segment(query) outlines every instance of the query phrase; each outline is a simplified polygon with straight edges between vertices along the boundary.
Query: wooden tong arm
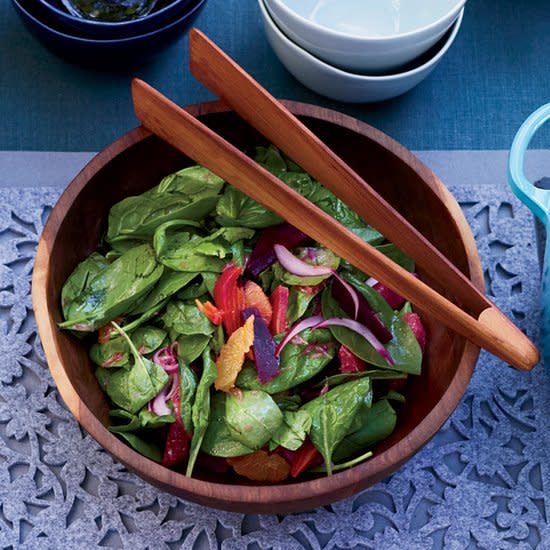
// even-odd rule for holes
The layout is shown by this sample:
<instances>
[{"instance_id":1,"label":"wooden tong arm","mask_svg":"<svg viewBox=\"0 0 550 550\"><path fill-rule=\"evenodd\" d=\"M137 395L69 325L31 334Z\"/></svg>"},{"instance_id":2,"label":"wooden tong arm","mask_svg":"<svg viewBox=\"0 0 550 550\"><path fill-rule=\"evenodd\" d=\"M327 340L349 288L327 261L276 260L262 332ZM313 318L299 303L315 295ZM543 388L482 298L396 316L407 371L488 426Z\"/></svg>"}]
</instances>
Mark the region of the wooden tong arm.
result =
<instances>
[{"instance_id":1,"label":"wooden tong arm","mask_svg":"<svg viewBox=\"0 0 550 550\"><path fill-rule=\"evenodd\" d=\"M490 308L482 313L479 320L473 318L354 234L214 132L191 115L145 83L137 79L132 82L132 91L136 115L143 125L154 133L252 198L277 214L364 272L383 281L389 287L477 345L484 348L518 368L526 370L532 368L538 360L538 352L526 336L495 308Z\"/></svg>"},{"instance_id":2,"label":"wooden tong arm","mask_svg":"<svg viewBox=\"0 0 550 550\"><path fill-rule=\"evenodd\" d=\"M191 29L189 36L189 63L192 74L250 124L346 204L351 205L358 214L410 257L425 270L431 272L435 278L455 295L466 309L478 315L485 309L494 305L456 267L395 209L301 122L214 43L197 29Z\"/></svg>"}]
</instances>

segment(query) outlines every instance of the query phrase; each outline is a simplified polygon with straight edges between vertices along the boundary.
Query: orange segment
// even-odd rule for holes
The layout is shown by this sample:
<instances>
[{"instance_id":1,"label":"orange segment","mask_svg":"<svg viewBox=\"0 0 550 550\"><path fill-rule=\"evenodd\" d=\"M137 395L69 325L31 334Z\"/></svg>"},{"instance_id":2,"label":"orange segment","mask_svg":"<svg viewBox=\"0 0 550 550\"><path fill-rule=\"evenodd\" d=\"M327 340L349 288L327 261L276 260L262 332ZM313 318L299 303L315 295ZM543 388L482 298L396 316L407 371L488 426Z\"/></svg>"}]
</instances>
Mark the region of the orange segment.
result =
<instances>
[{"instance_id":1,"label":"orange segment","mask_svg":"<svg viewBox=\"0 0 550 550\"><path fill-rule=\"evenodd\" d=\"M277 454L269 454L264 450L261 449L249 454L237 457L227 458L227 462L232 466L235 472L251 480L267 482L280 482L286 479L290 472L290 466L286 460L281 456Z\"/></svg>"},{"instance_id":2,"label":"orange segment","mask_svg":"<svg viewBox=\"0 0 550 550\"><path fill-rule=\"evenodd\" d=\"M256 308L268 326L270 325L272 316L272 306L267 295L264 292L258 284L252 281L247 281L244 288L246 308Z\"/></svg>"},{"instance_id":3,"label":"orange segment","mask_svg":"<svg viewBox=\"0 0 550 550\"><path fill-rule=\"evenodd\" d=\"M253 344L254 336L254 315L250 315L244 325L233 332L222 348L216 362L218 373L215 383L215 389L228 392L235 386L236 379L244 363L245 355L250 349Z\"/></svg>"}]
</instances>

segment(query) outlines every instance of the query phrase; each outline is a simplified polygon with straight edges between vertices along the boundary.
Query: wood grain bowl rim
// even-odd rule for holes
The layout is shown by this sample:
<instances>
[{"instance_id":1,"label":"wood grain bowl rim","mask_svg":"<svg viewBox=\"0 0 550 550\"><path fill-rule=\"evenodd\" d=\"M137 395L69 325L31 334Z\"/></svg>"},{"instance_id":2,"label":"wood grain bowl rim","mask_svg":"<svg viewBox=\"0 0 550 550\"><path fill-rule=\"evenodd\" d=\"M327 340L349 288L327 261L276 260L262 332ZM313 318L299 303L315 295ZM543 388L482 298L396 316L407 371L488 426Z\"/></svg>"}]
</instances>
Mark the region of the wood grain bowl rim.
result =
<instances>
[{"instance_id":1,"label":"wood grain bowl rim","mask_svg":"<svg viewBox=\"0 0 550 550\"><path fill-rule=\"evenodd\" d=\"M49 255L48 242L54 242L64 216L89 179L116 156L151 134L140 126L122 136L95 156L69 184L52 210L38 245L32 281L32 300L38 329L51 374L66 405L81 425L105 449L117 459L143 478L168 491L198 503L232 511L258 513L292 512L301 511L348 497L389 475L405 462L433 437L457 406L470 380L480 349L466 341L456 372L440 400L414 429L391 447L358 466L327 477L281 485L251 486L209 482L187 477L182 474L166 468L140 455L107 430L80 398L63 367L54 335L58 329L50 317L46 291ZM484 290L483 273L472 232L456 200L435 174L407 149L382 132L352 117L314 105L283 100L284 104L295 114L339 125L366 137L387 149L428 184L451 214L465 247L469 251L467 259L470 279L479 289ZM187 110L196 116L231 111L221 101L190 105Z\"/></svg>"}]
</instances>

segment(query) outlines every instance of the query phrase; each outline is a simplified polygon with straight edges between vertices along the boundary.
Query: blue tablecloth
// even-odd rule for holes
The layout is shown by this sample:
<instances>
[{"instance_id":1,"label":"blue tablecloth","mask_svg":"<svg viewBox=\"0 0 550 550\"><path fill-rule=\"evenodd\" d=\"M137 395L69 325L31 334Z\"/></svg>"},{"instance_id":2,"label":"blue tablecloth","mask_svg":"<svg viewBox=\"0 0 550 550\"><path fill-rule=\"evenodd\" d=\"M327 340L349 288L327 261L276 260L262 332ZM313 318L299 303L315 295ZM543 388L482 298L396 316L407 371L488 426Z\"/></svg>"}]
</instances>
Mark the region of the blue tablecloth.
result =
<instances>
[{"instance_id":1,"label":"blue tablecloth","mask_svg":"<svg viewBox=\"0 0 550 550\"><path fill-rule=\"evenodd\" d=\"M469 0L466 5L464 21L457 39L446 57L427 80L402 97L378 104L352 105L325 100L301 85L282 66L266 42L256 0L207 0L195 23L276 96L324 105L353 115L384 131L411 149L507 149L519 125L532 110L550 100L550 6L547 0ZM189 104L213 98L211 94L188 73L187 66L187 43L184 35L152 64L134 71L106 73L84 69L67 63L49 52L24 28L9 0L0 1L0 150L30 150L93 151L100 149L136 124L131 104L129 83L133 75L141 77L181 104ZM540 138L540 146L550 147L550 132Z\"/></svg>"}]
</instances>

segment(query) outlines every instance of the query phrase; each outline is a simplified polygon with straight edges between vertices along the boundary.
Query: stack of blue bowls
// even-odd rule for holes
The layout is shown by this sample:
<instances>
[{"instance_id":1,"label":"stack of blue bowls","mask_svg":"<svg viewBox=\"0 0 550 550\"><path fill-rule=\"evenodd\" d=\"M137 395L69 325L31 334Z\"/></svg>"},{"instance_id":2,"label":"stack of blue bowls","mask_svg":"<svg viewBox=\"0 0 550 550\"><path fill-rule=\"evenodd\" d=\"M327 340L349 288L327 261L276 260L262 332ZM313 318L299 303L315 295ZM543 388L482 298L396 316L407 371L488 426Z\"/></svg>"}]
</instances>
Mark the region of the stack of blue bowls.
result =
<instances>
[{"instance_id":1,"label":"stack of blue bowls","mask_svg":"<svg viewBox=\"0 0 550 550\"><path fill-rule=\"evenodd\" d=\"M157 55L168 45L180 36L206 0L156 0L150 12L134 18L116 21L97 18L86 17L71 8L71 0L11 0L23 22L38 39L53 52L72 62L102 68L139 65L149 61Z\"/></svg>"}]
</instances>

